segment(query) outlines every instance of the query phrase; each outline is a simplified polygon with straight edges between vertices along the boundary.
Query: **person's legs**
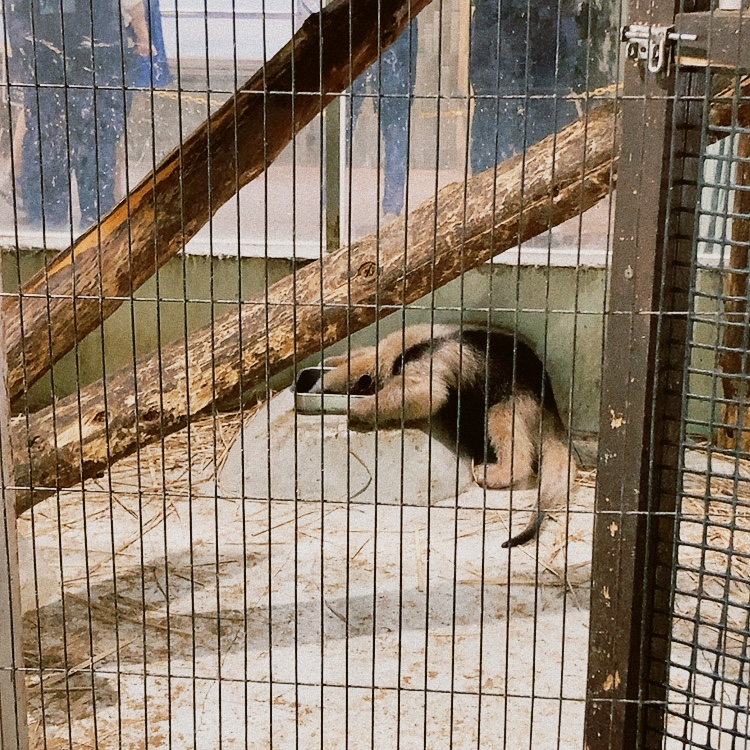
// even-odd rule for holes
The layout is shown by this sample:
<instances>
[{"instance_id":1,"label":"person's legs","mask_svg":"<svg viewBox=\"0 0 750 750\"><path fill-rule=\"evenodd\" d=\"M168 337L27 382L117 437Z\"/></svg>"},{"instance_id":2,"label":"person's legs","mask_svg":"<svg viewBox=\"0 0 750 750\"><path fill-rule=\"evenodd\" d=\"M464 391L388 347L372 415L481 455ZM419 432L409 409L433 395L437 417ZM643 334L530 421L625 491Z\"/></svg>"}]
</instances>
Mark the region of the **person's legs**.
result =
<instances>
[{"instance_id":1,"label":"person's legs","mask_svg":"<svg viewBox=\"0 0 750 750\"><path fill-rule=\"evenodd\" d=\"M535 97L529 100L526 109L527 130L526 137L528 147L557 131L574 120L577 114L575 103L566 97L570 91L562 91L551 85L534 89Z\"/></svg>"},{"instance_id":2,"label":"person's legs","mask_svg":"<svg viewBox=\"0 0 750 750\"><path fill-rule=\"evenodd\" d=\"M381 129L384 148L385 175L382 207L383 213L400 215L404 205L408 155L408 136L409 100L399 98L381 102Z\"/></svg>"},{"instance_id":3,"label":"person's legs","mask_svg":"<svg viewBox=\"0 0 750 750\"><path fill-rule=\"evenodd\" d=\"M511 0L499 7L497 2L477 2L472 24L470 76L474 97L472 103L470 160L472 172L477 173L493 167L499 162L524 149L525 94L527 87L527 19L525 3L519 5Z\"/></svg>"},{"instance_id":4,"label":"person's legs","mask_svg":"<svg viewBox=\"0 0 750 750\"><path fill-rule=\"evenodd\" d=\"M527 127L527 140L530 145L557 131L574 120L577 115L577 107L569 95L579 87L578 44L580 36L574 15L563 15L558 20L555 6L548 8L548 14L536 20L535 32L540 43L531 46L536 52L531 61L531 91L535 96L528 102ZM550 50L554 50L556 54L550 54Z\"/></svg>"},{"instance_id":5,"label":"person's legs","mask_svg":"<svg viewBox=\"0 0 750 750\"><path fill-rule=\"evenodd\" d=\"M81 226L84 230L101 219L115 205L116 151L117 141L124 126L124 106L121 92L99 89L94 100L93 91L81 90L75 92L76 138L71 150L74 155L74 168L78 185L78 195L81 214Z\"/></svg>"},{"instance_id":6,"label":"person's legs","mask_svg":"<svg viewBox=\"0 0 750 750\"><path fill-rule=\"evenodd\" d=\"M577 58L580 36L572 4L564 0L540 0L530 5L523 0L475 0L475 10L472 20L470 75L474 96L471 129L471 166L473 172L483 171L515 153L519 153L576 118L576 106L566 95L578 87L579 69Z\"/></svg>"},{"instance_id":7,"label":"person's legs","mask_svg":"<svg viewBox=\"0 0 750 750\"><path fill-rule=\"evenodd\" d=\"M471 137L470 162L472 173L477 173L493 167L498 163L523 150L524 138L524 98L518 92L495 90L490 93L480 90L475 92L471 122Z\"/></svg>"},{"instance_id":8,"label":"person's legs","mask_svg":"<svg viewBox=\"0 0 750 750\"><path fill-rule=\"evenodd\" d=\"M418 40L416 21L407 29L384 55L381 62L380 79L380 92L382 96L380 102L380 127L383 141L385 168L384 190L382 206L383 213L399 215L403 210L408 167L409 125L411 102L416 76L416 65Z\"/></svg>"},{"instance_id":9,"label":"person's legs","mask_svg":"<svg viewBox=\"0 0 750 750\"><path fill-rule=\"evenodd\" d=\"M48 229L63 229L69 224L70 186L67 151L65 98L61 89L44 87L24 90L25 131L22 146L22 161L18 181L19 192L26 214L26 220L29 225L39 228L43 225Z\"/></svg>"}]
</instances>

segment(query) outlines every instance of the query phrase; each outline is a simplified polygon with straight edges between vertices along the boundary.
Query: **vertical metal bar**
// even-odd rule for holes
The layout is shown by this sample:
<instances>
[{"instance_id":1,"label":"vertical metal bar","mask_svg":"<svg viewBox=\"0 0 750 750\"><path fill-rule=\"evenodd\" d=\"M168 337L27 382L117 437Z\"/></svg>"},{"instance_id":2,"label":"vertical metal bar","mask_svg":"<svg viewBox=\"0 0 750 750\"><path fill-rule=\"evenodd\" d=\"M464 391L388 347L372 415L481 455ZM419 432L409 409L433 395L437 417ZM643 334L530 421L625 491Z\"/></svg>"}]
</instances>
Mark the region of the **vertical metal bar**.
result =
<instances>
[{"instance_id":1,"label":"vertical metal bar","mask_svg":"<svg viewBox=\"0 0 750 750\"><path fill-rule=\"evenodd\" d=\"M10 450L9 431L9 402L6 387L7 360L1 313L0 316L0 491L2 495L2 526L0 530L0 750L28 750L27 707L21 636L21 613L15 507L15 493L10 487L13 483L13 467Z\"/></svg>"},{"instance_id":2,"label":"vertical metal bar","mask_svg":"<svg viewBox=\"0 0 750 750\"><path fill-rule=\"evenodd\" d=\"M666 258L663 268L659 307L658 355L655 377L655 396L650 415L652 461L650 495L645 531L646 545L645 569L647 586L643 596L648 596L640 629L640 643L639 732L642 736L641 747L662 749L668 654L672 621L671 592L677 492L679 477L683 393L685 382L685 361L688 354L688 321L689 297L692 280L691 266L699 191L698 184L703 119L705 111L705 74L703 70L680 73L677 82L672 137L668 212L665 232Z\"/></svg>"},{"instance_id":3,"label":"vertical metal bar","mask_svg":"<svg viewBox=\"0 0 750 750\"><path fill-rule=\"evenodd\" d=\"M701 105L692 98L703 94L703 73L663 77L643 74L635 64L627 64L622 105L623 136L618 179L618 192L604 361L592 581L585 748L631 749L661 747L669 628L669 586L677 484L678 452L690 255L692 244L700 134ZM670 4L635 6L630 17L639 22L670 24L674 15Z\"/></svg>"}]
</instances>

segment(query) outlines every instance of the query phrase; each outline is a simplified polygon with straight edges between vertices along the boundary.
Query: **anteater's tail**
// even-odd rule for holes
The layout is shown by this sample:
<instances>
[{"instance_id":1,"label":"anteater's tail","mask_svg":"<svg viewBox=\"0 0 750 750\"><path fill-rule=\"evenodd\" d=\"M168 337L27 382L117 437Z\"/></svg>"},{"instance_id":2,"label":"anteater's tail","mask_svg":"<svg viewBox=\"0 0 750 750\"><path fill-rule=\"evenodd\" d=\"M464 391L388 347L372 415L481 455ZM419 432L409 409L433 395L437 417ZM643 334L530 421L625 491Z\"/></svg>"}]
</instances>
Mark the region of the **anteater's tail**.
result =
<instances>
[{"instance_id":1,"label":"anteater's tail","mask_svg":"<svg viewBox=\"0 0 750 750\"><path fill-rule=\"evenodd\" d=\"M566 442L556 430L550 430L543 437L538 473L539 478L538 499L538 507L533 513L529 522L522 532L512 537L502 544L502 548L512 548L532 540L538 532L547 510L559 505L567 495L568 490L573 484L577 470L575 459L569 450Z\"/></svg>"}]
</instances>

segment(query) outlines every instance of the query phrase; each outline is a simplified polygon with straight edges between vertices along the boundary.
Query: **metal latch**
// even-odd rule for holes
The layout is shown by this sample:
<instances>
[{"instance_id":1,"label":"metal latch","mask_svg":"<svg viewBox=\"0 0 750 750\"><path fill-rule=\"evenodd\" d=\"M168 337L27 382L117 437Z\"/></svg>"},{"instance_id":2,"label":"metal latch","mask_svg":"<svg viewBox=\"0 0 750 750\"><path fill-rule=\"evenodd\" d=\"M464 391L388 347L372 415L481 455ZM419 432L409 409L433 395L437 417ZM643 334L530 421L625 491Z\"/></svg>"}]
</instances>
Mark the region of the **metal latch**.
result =
<instances>
[{"instance_id":1,"label":"metal latch","mask_svg":"<svg viewBox=\"0 0 750 750\"><path fill-rule=\"evenodd\" d=\"M674 26L667 26L636 24L632 24L622 28L621 40L627 43L626 49L628 58L645 61L648 71L652 73L667 73L671 62L672 49L675 42L680 41L696 41L697 37L695 34L681 34L674 32Z\"/></svg>"}]
</instances>

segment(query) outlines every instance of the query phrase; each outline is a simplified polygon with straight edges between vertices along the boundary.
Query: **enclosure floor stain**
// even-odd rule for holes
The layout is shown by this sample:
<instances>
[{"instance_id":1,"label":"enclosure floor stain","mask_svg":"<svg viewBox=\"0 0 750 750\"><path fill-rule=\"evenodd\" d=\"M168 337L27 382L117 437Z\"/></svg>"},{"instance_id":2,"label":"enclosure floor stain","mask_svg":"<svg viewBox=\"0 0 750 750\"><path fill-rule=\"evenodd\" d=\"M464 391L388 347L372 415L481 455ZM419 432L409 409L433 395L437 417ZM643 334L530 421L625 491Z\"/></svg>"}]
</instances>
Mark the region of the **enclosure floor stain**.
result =
<instances>
[{"instance_id":1,"label":"enclosure floor stain","mask_svg":"<svg viewBox=\"0 0 750 750\"><path fill-rule=\"evenodd\" d=\"M408 505L253 499L222 495L213 476L214 462L222 466L239 419L190 426L192 468L185 472L186 434L179 435L141 453L140 459L118 464L110 479L87 483L84 508L80 489L60 496L60 524L53 499L36 506L36 549L63 553L57 596L25 614L26 653L34 747L87 747L97 738L99 747L167 747L271 747L364 747L402 748L494 748L504 736L511 747L533 734L532 748L578 747L582 738L593 490L586 478L574 491L569 513L557 512L545 522L537 551L534 543L509 553L499 545L507 538L510 494L471 486L457 498L442 498L437 505ZM535 492L513 493L513 525L525 523ZM40 643L45 690L39 691ZM30 533L28 518L21 520L22 533Z\"/></svg>"}]
</instances>

